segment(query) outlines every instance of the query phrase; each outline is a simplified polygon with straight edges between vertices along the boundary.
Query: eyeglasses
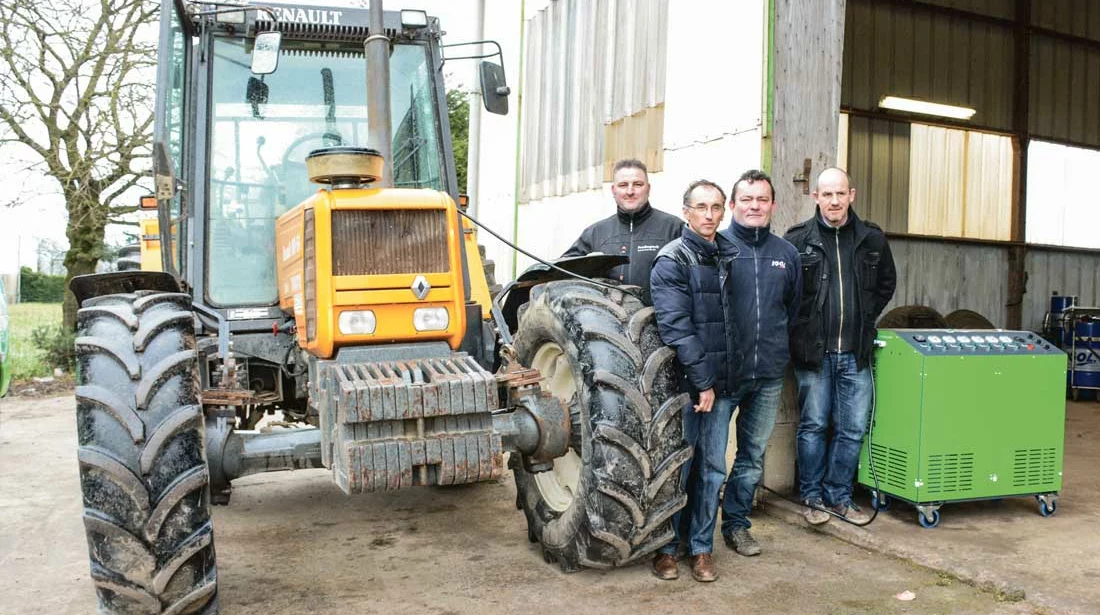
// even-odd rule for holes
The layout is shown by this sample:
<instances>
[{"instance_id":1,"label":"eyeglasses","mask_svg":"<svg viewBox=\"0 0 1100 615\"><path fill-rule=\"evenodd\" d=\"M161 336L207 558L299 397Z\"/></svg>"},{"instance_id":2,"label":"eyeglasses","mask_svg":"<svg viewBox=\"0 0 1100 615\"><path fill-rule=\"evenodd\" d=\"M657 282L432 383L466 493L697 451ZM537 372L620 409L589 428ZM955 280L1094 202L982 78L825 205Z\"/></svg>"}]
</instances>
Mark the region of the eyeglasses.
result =
<instances>
[{"instance_id":1,"label":"eyeglasses","mask_svg":"<svg viewBox=\"0 0 1100 615\"><path fill-rule=\"evenodd\" d=\"M724 205L720 204L714 204L710 205L704 204L696 204L698 205L687 206L686 209L689 209L697 213L704 213L708 211L713 214L721 214L724 210Z\"/></svg>"}]
</instances>

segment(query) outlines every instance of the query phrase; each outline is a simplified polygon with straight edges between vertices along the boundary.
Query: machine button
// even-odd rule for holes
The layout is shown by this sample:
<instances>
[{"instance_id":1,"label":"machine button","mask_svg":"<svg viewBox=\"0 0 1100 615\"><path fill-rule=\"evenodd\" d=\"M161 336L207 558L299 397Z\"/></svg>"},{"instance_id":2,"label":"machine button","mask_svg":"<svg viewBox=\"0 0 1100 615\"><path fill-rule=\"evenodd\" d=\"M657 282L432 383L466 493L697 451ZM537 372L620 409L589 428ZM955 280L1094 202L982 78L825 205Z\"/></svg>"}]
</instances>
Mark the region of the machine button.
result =
<instances>
[{"instance_id":1,"label":"machine button","mask_svg":"<svg viewBox=\"0 0 1100 615\"><path fill-rule=\"evenodd\" d=\"M919 343L923 343L927 340L926 336L922 335L915 335L913 339L917 342Z\"/></svg>"}]
</instances>

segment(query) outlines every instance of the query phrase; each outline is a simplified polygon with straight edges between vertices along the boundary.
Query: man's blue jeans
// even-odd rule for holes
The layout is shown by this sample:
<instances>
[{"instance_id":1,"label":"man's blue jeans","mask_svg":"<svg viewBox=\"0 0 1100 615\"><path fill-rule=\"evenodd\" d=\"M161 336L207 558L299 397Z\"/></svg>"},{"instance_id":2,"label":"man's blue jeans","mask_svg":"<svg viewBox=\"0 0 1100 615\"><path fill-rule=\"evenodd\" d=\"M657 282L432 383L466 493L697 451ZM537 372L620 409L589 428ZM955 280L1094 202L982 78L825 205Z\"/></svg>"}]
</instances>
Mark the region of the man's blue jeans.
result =
<instances>
[{"instance_id":1,"label":"man's blue jeans","mask_svg":"<svg viewBox=\"0 0 1100 615\"><path fill-rule=\"evenodd\" d=\"M730 419L734 401L728 397L717 397L710 413L694 412L694 403L689 402L683 411L683 431L685 440L694 452L692 459L683 466L681 476L688 498L687 506L673 516L672 523L677 537L661 549L661 553L675 554L679 546L683 545L689 556L712 552L714 530L716 522L719 491L725 478L725 457Z\"/></svg>"},{"instance_id":2,"label":"man's blue jeans","mask_svg":"<svg viewBox=\"0 0 1100 615\"><path fill-rule=\"evenodd\" d=\"M870 368L858 369L855 355L850 352L840 353L826 353L822 367L816 370L796 370L801 417L797 435L797 455L801 498L805 501L823 500L829 507L851 504L852 486L869 417L873 386ZM833 427L832 442L825 442L830 419Z\"/></svg>"},{"instance_id":3,"label":"man's blue jeans","mask_svg":"<svg viewBox=\"0 0 1100 615\"><path fill-rule=\"evenodd\" d=\"M751 512L754 494L763 474L763 456L774 427L779 403L783 387L783 377L768 379L745 380L738 385L731 399L732 405L740 407L736 420L737 449L732 470L726 483L722 506L722 534L727 535L739 529L752 527L748 517Z\"/></svg>"}]
</instances>

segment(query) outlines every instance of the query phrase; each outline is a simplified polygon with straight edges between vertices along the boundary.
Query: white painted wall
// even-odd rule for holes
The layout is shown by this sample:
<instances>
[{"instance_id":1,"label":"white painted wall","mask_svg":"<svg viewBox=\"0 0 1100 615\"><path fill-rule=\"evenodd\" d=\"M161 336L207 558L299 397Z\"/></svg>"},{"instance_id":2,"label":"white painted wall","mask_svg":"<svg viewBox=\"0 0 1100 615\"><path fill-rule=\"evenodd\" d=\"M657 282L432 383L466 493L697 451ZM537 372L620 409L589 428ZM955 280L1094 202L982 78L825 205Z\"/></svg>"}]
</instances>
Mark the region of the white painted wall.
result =
<instances>
[{"instance_id":1,"label":"white painted wall","mask_svg":"<svg viewBox=\"0 0 1100 615\"><path fill-rule=\"evenodd\" d=\"M756 0L720 3L692 0L670 2L668 20L664 131L664 170L651 175L651 202L657 208L679 215L683 190L694 179L708 178L728 188L744 170L761 166L761 146L765 83L764 42L766 31L766 1ZM507 73L513 92L509 117L483 115L480 219L494 229L511 237L516 206L517 113L520 106L520 3L503 0L488 0L486 37L499 41L504 49ZM615 212L608 183L600 189L519 204L518 245L541 257L554 258L560 255L588 225ZM482 233L481 241L497 264L498 280L512 279L512 251ZM523 15L528 18L547 5L547 0L526 0ZM534 261L521 255L516 260L517 274Z\"/></svg>"}]
</instances>

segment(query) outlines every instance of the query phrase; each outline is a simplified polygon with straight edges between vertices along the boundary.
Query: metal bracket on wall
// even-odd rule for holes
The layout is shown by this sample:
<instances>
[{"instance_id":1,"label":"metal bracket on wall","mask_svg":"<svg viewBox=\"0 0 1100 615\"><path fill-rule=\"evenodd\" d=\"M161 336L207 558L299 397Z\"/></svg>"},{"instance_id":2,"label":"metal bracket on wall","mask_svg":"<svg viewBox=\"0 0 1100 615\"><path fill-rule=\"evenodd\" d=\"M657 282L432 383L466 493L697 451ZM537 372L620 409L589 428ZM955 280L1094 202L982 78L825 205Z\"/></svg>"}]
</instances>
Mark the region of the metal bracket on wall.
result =
<instances>
[{"instance_id":1,"label":"metal bracket on wall","mask_svg":"<svg viewBox=\"0 0 1100 615\"><path fill-rule=\"evenodd\" d=\"M795 175L791 181L796 184L802 183L802 193L806 195L810 194L810 176L812 168L812 158L805 158L804 161L803 170L801 175Z\"/></svg>"}]
</instances>

